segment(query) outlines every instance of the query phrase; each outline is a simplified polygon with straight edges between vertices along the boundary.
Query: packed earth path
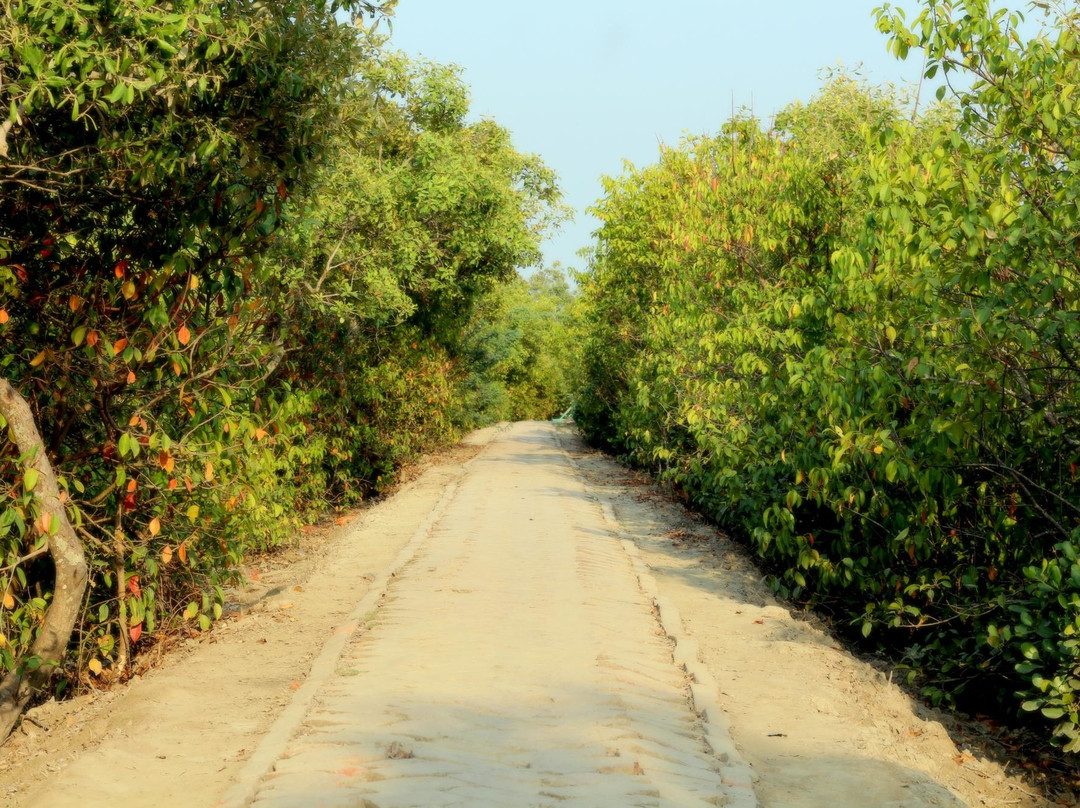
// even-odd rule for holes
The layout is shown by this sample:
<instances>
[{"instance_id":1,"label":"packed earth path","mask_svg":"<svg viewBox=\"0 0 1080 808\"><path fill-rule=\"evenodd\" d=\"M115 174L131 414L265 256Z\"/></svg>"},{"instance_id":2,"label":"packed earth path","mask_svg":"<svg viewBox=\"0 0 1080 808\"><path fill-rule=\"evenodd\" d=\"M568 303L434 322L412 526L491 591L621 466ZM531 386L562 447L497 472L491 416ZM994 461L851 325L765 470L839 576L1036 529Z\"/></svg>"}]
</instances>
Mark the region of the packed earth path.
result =
<instances>
[{"instance_id":1,"label":"packed earth path","mask_svg":"<svg viewBox=\"0 0 1080 808\"><path fill-rule=\"evenodd\" d=\"M825 633L773 601L753 567L722 537L603 456L585 451L570 427L533 422L485 430L427 468L395 495L373 506L289 563L249 568L249 587L236 593L233 617L124 689L32 710L19 734L0 751L0 804L33 806L106 805L401 808L575 806L583 808L731 806L777 808L1042 805L1032 787L978 751L956 746L937 717L920 708L876 670L846 653Z\"/></svg>"}]
</instances>

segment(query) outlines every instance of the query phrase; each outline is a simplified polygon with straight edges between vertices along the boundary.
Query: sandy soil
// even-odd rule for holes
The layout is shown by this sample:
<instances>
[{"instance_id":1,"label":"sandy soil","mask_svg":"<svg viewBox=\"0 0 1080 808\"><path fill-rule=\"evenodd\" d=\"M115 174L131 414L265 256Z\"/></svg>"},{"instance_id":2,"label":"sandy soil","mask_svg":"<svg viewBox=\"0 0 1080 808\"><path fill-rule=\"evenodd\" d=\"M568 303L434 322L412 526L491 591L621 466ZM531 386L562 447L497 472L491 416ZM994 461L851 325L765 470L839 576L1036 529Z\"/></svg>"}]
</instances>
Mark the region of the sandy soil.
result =
<instances>
[{"instance_id":1,"label":"sandy soil","mask_svg":"<svg viewBox=\"0 0 1080 808\"><path fill-rule=\"evenodd\" d=\"M477 433L466 446L428 465L394 496L360 512L348 524L301 539L287 564L264 559L247 571L251 585L237 596L237 615L168 655L159 667L120 689L36 708L0 753L0 806L209 806L257 801L259 806L341 804L381 808L402 805L475 805L652 805L737 804L748 792L737 782L740 759L751 765L755 798L766 808L824 806L1044 806L1033 788L975 750L957 747L946 730L950 719L919 707L874 668L848 654L827 634L774 601L753 566L737 548L607 458L584 450L570 429L528 424ZM702 705L702 683L711 679L724 715ZM672 662L672 648L693 672L690 677ZM656 595L662 602L662 626L650 606ZM305 796L315 787L327 789L315 802Z\"/></svg>"}]
</instances>

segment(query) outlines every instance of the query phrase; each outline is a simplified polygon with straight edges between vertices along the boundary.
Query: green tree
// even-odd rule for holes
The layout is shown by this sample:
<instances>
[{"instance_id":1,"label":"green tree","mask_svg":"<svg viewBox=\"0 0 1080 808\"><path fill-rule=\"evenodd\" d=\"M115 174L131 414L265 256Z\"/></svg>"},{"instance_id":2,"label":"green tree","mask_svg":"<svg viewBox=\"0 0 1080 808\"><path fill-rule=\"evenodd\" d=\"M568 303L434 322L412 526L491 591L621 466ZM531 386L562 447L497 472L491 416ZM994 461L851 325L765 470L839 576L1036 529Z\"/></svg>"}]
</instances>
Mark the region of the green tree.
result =
<instances>
[{"instance_id":1,"label":"green tree","mask_svg":"<svg viewBox=\"0 0 1080 808\"><path fill-rule=\"evenodd\" d=\"M659 163L609 181L596 253L584 281L586 390L579 418L589 435L661 474L760 553L778 592L839 614L853 629L895 652L934 701L957 699L972 685L1051 720L1055 739L1072 752L1080 747L1076 701L1080 608L1077 345L1075 132L1076 11L1048 5L1044 32L1028 40L1018 34L1019 17L978 2L929 2L913 22L886 8L877 17L897 54L924 49L928 76L966 74L954 98L916 113L895 94L835 76L813 101L784 110L771 131L737 117L715 138L699 138L662 153Z\"/></svg>"},{"instance_id":2,"label":"green tree","mask_svg":"<svg viewBox=\"0 0 1080 808\"><path fill-rule=\"evenodd\" d=\"M100 621L91 668L111 659L122 672L130 645L183 594L183 575L167 581L158 574L174 557L195 575L211 575L239 550L215 539L215 516L236 505L244 492L226 483L236 470L227 459L230 447L262 429L237 416L236 400L261 372L266 311L251 291L258 285L260 255L288 196L303 193L341 118L342 94L366 52L353 27L337 20L338 7L356 15L376 10L368 3L291 2L245 5L186 0L155 5L112 3L88 6L53 0L5 3L0 32L0 99L7 116L0 126L0 368L0 418L10 431L0 454L5 503L0 514L5 603L0 618L0 737L5 736L26 702L63 660L72 626L82 610L87 563L93 587L89 596Z\"/></svg>"}]
</instances>

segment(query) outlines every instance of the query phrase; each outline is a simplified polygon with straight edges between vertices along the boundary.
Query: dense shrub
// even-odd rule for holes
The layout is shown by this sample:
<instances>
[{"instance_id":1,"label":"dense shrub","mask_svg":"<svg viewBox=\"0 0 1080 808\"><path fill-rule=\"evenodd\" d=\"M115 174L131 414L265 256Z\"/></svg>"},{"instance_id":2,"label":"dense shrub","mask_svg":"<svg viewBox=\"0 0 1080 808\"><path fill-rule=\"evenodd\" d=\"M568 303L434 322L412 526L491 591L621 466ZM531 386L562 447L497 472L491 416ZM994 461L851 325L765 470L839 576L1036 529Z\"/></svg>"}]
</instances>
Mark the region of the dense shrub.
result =
<instances>
[{"instance_id":1,"label":"dense shrub","mask_svg":"<svg viewBox=\"0 0 1080 808\"><path fill-rule=\"evenodd\" d=\"M285 540L298 522L384 486L404 461L459 434L472 370L460 336L480 301L517 277L517 268L536 262L543 223L559 212L554 177L537 159L515 151L506 132L493 122L467 123L468 95L454 69L408 63L376 30L382 10L366 2L219 3L205 0L87 5L35 0L8 5L0 36L0 316L0 738L57 667L71 680L111 680L126 675L132 656L164 627L187 621L205 630L222 611L223 589L246 552ZM77 625L79 639L67 654L70 631Z\"/></svg>"},{"instance_id":2,"label":"dense shrub","mask_svg":"<svg viewBox=\"0 0 1080 808\"><path fill-rule=\"evenodd\" d=\"M924 46L928 73L965 71L973 84L950 104L916 115L890 93L837 77L809 105L788 108L768 131L751 119L733 119L719 136L688 141L652 166L612 181L597 211L604 224L586 286L588 384L578 415L587 432L685 489L701 507L751 544L766 562L777 591L823 608L903 655L914 677L935 700L992 693L1054 721L1054 737L1072 751L1079 749L1080 617L1078 445L1078 325L1075 164L1076 17L1057 16L1049 33L1026 42L1015 36L1017 20L978 3L930 3L911 27L885 11L879 19L898 53Z\"/></svg>"}]
</instances>

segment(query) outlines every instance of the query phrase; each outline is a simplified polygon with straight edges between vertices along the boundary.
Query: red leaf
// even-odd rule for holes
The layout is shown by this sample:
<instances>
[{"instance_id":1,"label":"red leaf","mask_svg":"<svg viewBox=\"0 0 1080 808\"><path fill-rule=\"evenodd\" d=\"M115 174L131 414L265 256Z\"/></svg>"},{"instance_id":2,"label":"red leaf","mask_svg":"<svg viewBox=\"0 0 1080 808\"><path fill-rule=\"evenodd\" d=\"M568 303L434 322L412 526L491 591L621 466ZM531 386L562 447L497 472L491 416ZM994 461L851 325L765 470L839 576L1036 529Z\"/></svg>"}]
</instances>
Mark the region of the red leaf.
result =
<instances>
[{"instance_id":1,"label":"red leaf","mask_svg":"<svg viewBox=\"0 0 1080 808\"><path fill-rule=\"evenodd\" d=\"M128 511L133 510L136 506L136 497L134 493L132 493L127 495L124 499L123 503L124 509Z\"/></svg>"},{"instance_id":2,"label":"red leaf","mask_svg":"<svg viewBox=\"0 0 1080 808\"><path fill-rule=\"evenodd\" d=\"M137 597L141 597L141 589L139 583L139 575L134 575L129 578L128 587L132 594Z\"/></svg>"},{"instance_id":3,"label":"red leaf","mask_svg":"<svg viewBox=\"0 0 1080 808\"><path fill-rule=\"evenodd\" d=\"M141 636L142 632L142 624L137 624L130 627L129 632L131 639L132 643L137 642Z\"/></svg>"}]
</instances>

